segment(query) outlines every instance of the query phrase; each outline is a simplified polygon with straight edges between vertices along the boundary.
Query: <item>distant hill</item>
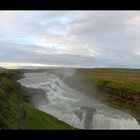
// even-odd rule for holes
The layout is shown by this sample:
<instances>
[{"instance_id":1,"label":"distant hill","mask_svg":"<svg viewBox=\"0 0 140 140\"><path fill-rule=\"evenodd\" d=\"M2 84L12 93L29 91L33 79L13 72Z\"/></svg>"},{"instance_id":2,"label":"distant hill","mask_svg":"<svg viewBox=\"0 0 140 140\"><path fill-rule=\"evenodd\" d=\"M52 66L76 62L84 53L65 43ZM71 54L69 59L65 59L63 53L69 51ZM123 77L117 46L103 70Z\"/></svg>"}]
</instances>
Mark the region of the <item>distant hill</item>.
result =
<instances>
[{"instance_id":1,"label":"distant hill","mask_svg":"<svg viewBox=\"0 0 140 140\"><path fill-rule=\"evenodd\" d=\"M47 66L26 66L18 68L19 71L26 72L43 72L54 69L57 69L57 67Z\"/></svg>"},{"instance_id":2,"label":"distant hill","mask_svg":"<svg viewBox=\"0 0 140 140\"><path fill-rule=\"evenodd\" d=\"M46 67L42 67L30 66L26 66L18 68L19 71L26 72L32 72L37 71L35 72L40 71L46 71L47 68Z\"/></svg>"},{"instance_id":3,"label":"distant hill","mask_svg":"<svg viewBox=\"0 0 140 140\"><path fill-rule=\"evenodd\" d=\"M17 68L20 69L31 69L35 70L39 69L43 69L54 68L51 66L24 66L22 67Z\"/></svg>"}]
</instances>

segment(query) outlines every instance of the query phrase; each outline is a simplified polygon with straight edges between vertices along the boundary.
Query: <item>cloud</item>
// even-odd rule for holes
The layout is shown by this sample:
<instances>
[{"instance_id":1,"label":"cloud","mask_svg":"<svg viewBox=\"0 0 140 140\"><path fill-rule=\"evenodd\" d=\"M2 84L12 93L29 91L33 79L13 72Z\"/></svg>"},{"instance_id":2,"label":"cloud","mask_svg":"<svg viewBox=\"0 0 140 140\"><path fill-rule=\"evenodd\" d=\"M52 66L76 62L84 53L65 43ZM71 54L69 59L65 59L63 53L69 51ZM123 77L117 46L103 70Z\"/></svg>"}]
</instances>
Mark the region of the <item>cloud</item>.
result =
<instances>
[{"instance_id":1,"label":"cloud","mask_svg":"<svg viewBox=\"0 0 140 140\"><path fill-rule=\"evenodd\" d=\"M75 66L88 67L125 67L140 68L140 13L139 11L0 11L0 63L26 63L30 64L59 65Z\"/></svg>"}]
</instances>

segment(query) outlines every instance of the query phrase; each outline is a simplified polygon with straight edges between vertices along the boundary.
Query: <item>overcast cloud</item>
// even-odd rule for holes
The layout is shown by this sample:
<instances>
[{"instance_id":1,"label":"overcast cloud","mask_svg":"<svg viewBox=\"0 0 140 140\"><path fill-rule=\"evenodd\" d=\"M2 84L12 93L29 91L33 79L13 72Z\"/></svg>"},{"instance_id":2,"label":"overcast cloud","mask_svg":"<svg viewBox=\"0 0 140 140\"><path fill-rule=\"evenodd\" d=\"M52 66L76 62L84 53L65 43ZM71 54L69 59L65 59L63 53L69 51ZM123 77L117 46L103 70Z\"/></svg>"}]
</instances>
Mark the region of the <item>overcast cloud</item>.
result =
<instances>
[{"instance_id":1,"label":"overcast cloud","mask_svg":"<svg viewBox=\"0 0 140 140\"><path fill-rule=\"evenodd\" d=\"M24 65L27 63L42 64L51 65L87 67L123 67L140 68L140 11L0 11L0 63L24 63Z\"/></svg>"}]
</instances>

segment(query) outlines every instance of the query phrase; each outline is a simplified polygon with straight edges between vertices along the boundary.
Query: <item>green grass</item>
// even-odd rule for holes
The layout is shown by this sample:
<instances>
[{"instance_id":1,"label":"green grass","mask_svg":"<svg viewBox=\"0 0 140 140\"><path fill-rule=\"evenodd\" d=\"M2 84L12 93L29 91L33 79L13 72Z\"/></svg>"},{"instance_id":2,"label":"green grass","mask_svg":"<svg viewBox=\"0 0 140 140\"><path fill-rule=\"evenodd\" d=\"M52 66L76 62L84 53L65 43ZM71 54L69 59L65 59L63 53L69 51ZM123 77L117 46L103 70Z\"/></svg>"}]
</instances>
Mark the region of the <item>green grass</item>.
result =
<instances>
[{"instance_id":1,"label":"green grass","mask_svg":"<svg viewBox=\"0 0 140 140\"><path fill-rule=\"evenodd\" d=\"M60 121L54 117L48 114L38 110L32 107L29 103L25 102L24 103L25 109L28 115L28 117L25 123L24 128L25 129L74 129L74 128L64 122Z\"/></svg>"},{"instance_id":2,"label":"green grass","mask_svg":"<svg viewBox=\"0 0 140 140\"><path fill-rule=\"evenodd\" d=\"M16 129L18 128L18 124L20 117L21 119L22 113L20 110L19 106L19 102L18 102L16 94L20 94L18 87L15 86L15 82L13 85L12 82L10 87L9 84L9 79L4 78L4 80L3 80L1 85L0 86L0 116L4 119L0 119L1 125L0 124L0 129ZM5 84L4 82L5 80Z\"/></svg>"},{"instance_id":3,"label":"green grass","mask_svg":"<svg viewBox=\"0 0 140 140\"><path fill-rule=\"evenodd\" d=\"M9 73L6 69L6 71L0 72L0 129L19 129L19 123L21 119L23 116L23 110L20 108L19 103L17 96L20 96L24 100L23 104L26 112L27 114L27 118L25 121L24 128L22 129L74 129L73 127L63 122L52 116L47 113L40 111L33 106L28 102L26 97L24 88L18 83L17 82L16 80L20 78L19 72L9 70Z\"/></svg>"},{"instance_id":4,"label":"green grass","mask_svg":"<svg viewBox=\"0 0 140 140\"><path fill-rule=\"evenodd\" d=\"M123 69L103 68L97 68L95 69L79 69L76 71L76 75L80 77L83 80L97 85L101 85L107 87L113 88L115 89L119 89L133 93L140 93L140 69Z\"/></svg>"}]
</instances>

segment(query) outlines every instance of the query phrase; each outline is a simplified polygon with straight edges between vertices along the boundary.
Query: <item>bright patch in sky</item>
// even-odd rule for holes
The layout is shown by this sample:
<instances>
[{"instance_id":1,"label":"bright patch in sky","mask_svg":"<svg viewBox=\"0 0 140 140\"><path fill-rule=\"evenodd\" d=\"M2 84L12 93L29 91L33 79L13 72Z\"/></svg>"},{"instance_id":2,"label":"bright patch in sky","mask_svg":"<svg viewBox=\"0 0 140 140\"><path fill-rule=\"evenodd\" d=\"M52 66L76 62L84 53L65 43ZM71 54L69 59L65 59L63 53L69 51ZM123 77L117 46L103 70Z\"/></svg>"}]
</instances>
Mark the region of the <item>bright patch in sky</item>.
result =
<instances>
[{"instance_id":1,"label":"bright patch in sky","mask_svg":"<svg viewBox=\"0 0 140 140\"><path fill-rule=\"evenodd\" d=\"M34 67L32 66L39 67L57 67L57 65L51 65L43 64L29 63L0 63L0 65L5 67L6 68L18 68L23 67L23 68L27 66L29 66Z\"/></svg>"}]
</instances>

